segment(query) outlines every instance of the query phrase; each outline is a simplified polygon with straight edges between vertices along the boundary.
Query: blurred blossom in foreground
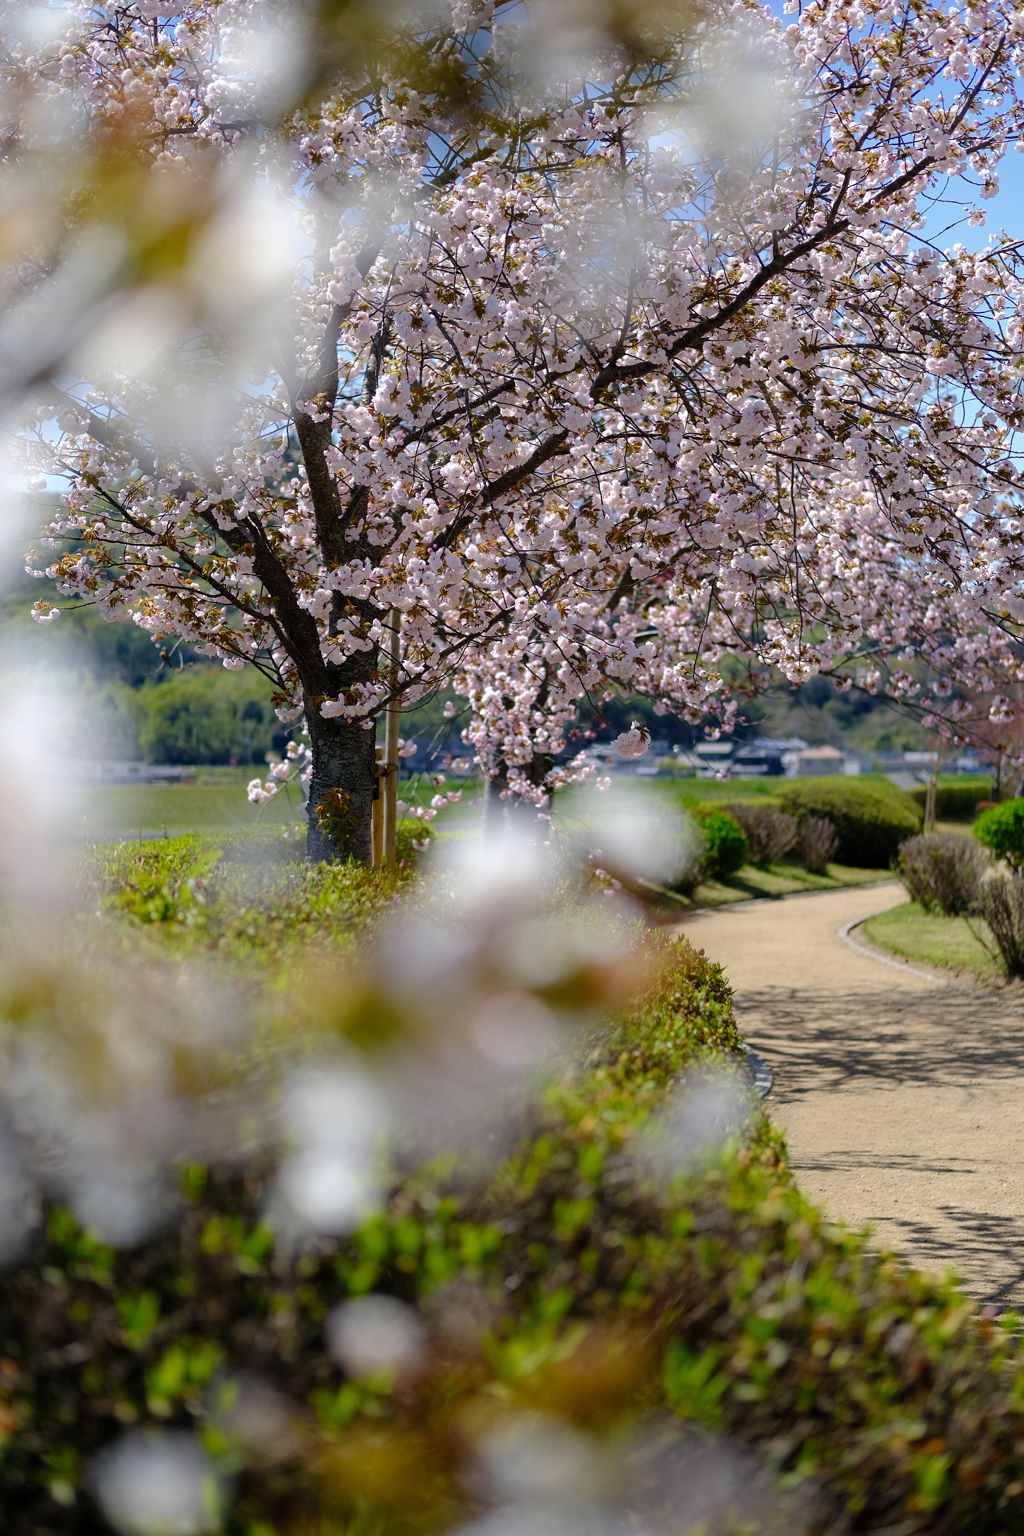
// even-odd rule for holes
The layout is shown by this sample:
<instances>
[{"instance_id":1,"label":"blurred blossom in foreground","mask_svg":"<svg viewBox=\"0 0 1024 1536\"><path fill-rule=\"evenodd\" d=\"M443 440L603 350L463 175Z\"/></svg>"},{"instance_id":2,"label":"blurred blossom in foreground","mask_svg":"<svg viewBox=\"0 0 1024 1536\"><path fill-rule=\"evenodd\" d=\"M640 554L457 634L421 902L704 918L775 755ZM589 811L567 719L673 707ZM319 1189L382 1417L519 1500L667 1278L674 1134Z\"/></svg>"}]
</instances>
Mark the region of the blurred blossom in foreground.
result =
<instances>
[{"instance_id":1,"label":"blurred blossom in foreground","mask_svg":"<svg viewBox=\"0 0 1024 1536\"><path fill-rule=\"evenodd\" d=\"M32 1232L38 1224L41 1213L37 1190L24 1164L20 1149L14 1141L6 1136L0 1136L0 1264L14 1261L20 1257Z\"/></svg>"},{"instance_id":2,"label":"blurred blossom in foreground","mask_svg":"<svg viewBox=\"0 0 1024 1536\"><path fill-rule=\"evenodd\" d=\"M403 1018L418 1047L394 1061L391 1081L409 1156L420 1157L444 1150L456 1151L462 1177L502 1155L522 1124L523 1090L577 1031L630 993L637 983L643 963L634 908L587 894L579 882L579 861L539 842L526 821L509 826L499 837L460 841L435 854L426 881L383 933L374 961L374 982L389 1009Z\"/></svg>"},{"instance_id":3,"label":"blurred blossom in foreground","mask_svg":"<svg viewBox=\"0 0 1024 1536\"><path fill-rule=\"evenodd\" d=\"M468 1479L474 1492L495 1504L552 1502L560 1505L596 1500L604 1490L608 1465L596 1441L564 1420L543 1412L524 1412L507 1417L475 1444L475 1464Z\"/></svg>"},{"instance_id":4,"label":"blurred blossom in foreground","mask_svg":"<svg viewBox=\"0 0 1024 1536\"><path fill-rule=\"evenodd\" d=\"M35 930L27 927L0 954L0 1015L10 1021L0 1038L0 1103L9 1140L0 1150L0 1202L7 1214L33 1209L33 1199L20 1193L25 1178L36 1192L68 1204L78 1219L108 1243L131 1246L167 1220L175 1209L173 1166L182 1159L229 1161L254 1140L250 1131L243 1140L241 1117L251 1115L252 1090L226 1088L224 1067L240 1037L237 1004L207 979L123 965L116 974L85 961L66 930L51 929L48 948Z\"/></svg>"},{"instance_id":5,"label":"blurred blossom in foreground","mask_svg":"<svg viewBox=\"0 0 1024 1536\"><path fill-rule=\"evenodd\" d=\"M739 1134L750 1113L750 1092L743 1080L735 1073L708 1070L690 1075L677 1090L665 1108L645 1127L632 1155L641 1166L654 1170L659 1179L669 1183L675 1175L696 1173L722 1155L730 1141Z\"/></svg>"},{"instance_id":6,"label":"blurred blossom in foreground","mask_svg":"<svg viewBox=\"0 0 1024 1536\"><path fill-rule=\"evenodd\" d=\"M14 429L14 421L0 417L0 588L6 591L10 580L19 580L24 564L24 551L27 540L33 535L38 525L39 515L38 503L32 495L18 493L5 487L23 483L21 457L10 451L10 442ZM46 483L42 480L39 489Z\"/></svg>"},{"instance_id":7,"label":"blurred blossom in foreground","mask_svg":"<svg viewBox=\"0 0 1024 1536\"><path fill-rule=\"evenodd\" d=\"M151 1435L131 1434L100 1455L95 1468L95 1485L100 1504L111 1525L124 1536L199 1536L219 1530L224 1489L214 1467L193 1436L184 1432Z\"/></svg>"},{"instance_id":8,"label":"blurred blossom in foreground","mask_svg":"<svg viewBox=\"0 0 1024 1536\"><path fill-rule=\"evenodd\" d=\"M301 1446L301 1416L296 1404L258 1375L244 1372L220 1382L214 1390L213 1422L234 1449L255 1460L277 1462L296 1455Z\"/></svg>"},{"instance_id":9,"label":"blurred blossom in foreground","mask_svg":"<svg viewBox=\"0 0 1024 1536\"><path fill-rule=\"evenodd\" d=\"M458 1536L682 1536L732 1536L741 1531L757 1532L757 1536L801 1536L816 1525L813 1490L781 1495L756 1459L699 1431L686 1430L670 1421L645 1422L632 1434L598 1439L545 1412L512 1414L479 1439L466 1481L474 1495L493 1506L488 1512L458 1528Z\"/></svg>"},{"instance_id":10,"label":"blurred blossom in foreground","mask_svg":"<svg viewBox=\"0 0 1024 1536\"><path fill-rule=\"evenodd\" d=\"M82 798L73 785L61 781L58 769L66 724L65 715L69 701L67 680L33 673L8 674L0 685L0 748L4 765L3 793L0 797L0 878L14 913L23 918L45 914L48 926L54 915L54 905L66 906L69 888L68 848L76 836L81 837Z\"/></svg>"},{"instance_id":11,"label":"blurred blossom in foreground","mask_svg":"<svg viewBox=\"0 0 1024 1536\"><path fill-rule=\"evenodd\" d=\"M279 1190L291 1215L320 1233L338 1235L352 1230L382 1199L374 1166L379 1140L389 1121L387 1107L378 1083L356 1062L304 1068L285 1085L279 1112L287 1140L295 1149L283 1162L279 1176Z\"/></svg>"},{"instance_id":12,"label":"blurred blossom in foreground","mask_svg":"<svg viewBox=\"0 0 1024 1536\"><path fill-rule=\"evenodd\" d=\"M636 1532L636 1512L642 1512L642 1528L655 1536L737 1536L741 1532L756 1532L758 1536L808 1536L808 1532L834 1528L823 1516L813 1484L781 1492L756 1457L738 1447L666 1421L651 1422L626 1445L621 1464L621 1485L627 1509L616 1528L621 1531Z\"/></svg>"},{"instance_id":13,"label":"blurred blossom in foreground","mask_svg":"<svg viewBox=\"0 0 1024 1536\"><path fill-rule=\"evenodd\" d=\"M384 1295L370 1295L352 1300L337 1308L327 1320L326 1333L329 1352L352 1379L369 1380L382 1376L392 1381L401 1381L415 1374L424 1359L425 1330L415 1311L396 1298Z\"/></svg>"},{"instance_id":14,"label":"blurred blossom in foreground","mask_svg":"<svg viewBox=\"0 0 1024 1536\"><path fill-rule=\"evenodd\" d=\"M648 787L616 779L605 793L599 792L591 786L570 790L558 807L557 826L584 854L593 851L605 869L628 880L670 885L690 866L701 837L691 820L651 792Z\"/></svg>"}]
</instances>

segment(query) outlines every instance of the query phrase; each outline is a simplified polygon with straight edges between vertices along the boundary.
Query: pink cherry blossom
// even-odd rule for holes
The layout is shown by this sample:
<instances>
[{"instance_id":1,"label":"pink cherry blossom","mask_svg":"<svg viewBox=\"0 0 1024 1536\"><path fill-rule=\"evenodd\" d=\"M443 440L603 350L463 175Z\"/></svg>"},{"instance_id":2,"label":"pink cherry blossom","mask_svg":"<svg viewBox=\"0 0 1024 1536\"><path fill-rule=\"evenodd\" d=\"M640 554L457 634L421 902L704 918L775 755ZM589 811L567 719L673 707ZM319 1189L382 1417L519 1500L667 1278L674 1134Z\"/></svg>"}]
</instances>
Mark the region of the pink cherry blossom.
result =
<instances>
[{"instance_id":1,"label":"pink cherry blossom","mask_svg":"<svg viewBox=\"0 0 1024 1536\"><path fill-rule=\"evenodd\" d=\"M226 186L256 176L307 233L284 288L291 348L266 345L208 442L160 428L176 399L140 364L100 367L81 389L51 389L39 410L38 464L69 482L34 564L62 593L232 666L257 665L276 682L278 716L308 729L310 812L336 791L348 797L353 831L339 843L310 823L313 854L367 853L376 723L393 700L410 707L451 684L466 710L464 738L499 791L536 799L592 767L565 757L578 707L641 692L662 712L731 726L737 691L776 677L798 685L818 673L894 700L961 738L989 711L966 698L1012 691L1024 605L1020 525L1024 267L1015 241L995 236L981 252L937 245L924 231L931 206L992 196L1004 150L1021 136L1021 33L1015 0L968 4L815 2L785 22L737 0L714 2L664 88L605 57L577 78L535 80L522 131L466 149L437 104L397 77L383 94L354 77L254 133L274 84L235 68L233 49L257 10L190 0L174 18L83 3L76 49L53 64L51 90L98 124L132 113L144 127L156 174L215 163ZM481 68L500 71L516 40L498 5L494 47ZM258 274L219 288L221 311L256 300ZM766 106L755 124L740 85L755 70ZM641 750L636 727L615 743L624 756ZM218 271L213 244L196 291Z\"/></svg>"}]
</instances>

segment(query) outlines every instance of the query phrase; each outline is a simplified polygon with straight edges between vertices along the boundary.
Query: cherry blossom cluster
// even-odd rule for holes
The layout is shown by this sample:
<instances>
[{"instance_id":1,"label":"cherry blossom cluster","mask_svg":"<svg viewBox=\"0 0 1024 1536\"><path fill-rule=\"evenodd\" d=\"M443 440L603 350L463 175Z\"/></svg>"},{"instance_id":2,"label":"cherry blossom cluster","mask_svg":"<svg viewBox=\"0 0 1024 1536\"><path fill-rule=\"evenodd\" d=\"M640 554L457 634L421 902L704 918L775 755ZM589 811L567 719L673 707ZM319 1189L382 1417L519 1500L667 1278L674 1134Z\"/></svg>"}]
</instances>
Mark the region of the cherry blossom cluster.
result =
<instances>
[{"instance_id":1,"label":"cherry blossom cluster","mask_svg":"<svg viewBox=\"0 0 1024 1536\"><path fill-rule=\"evenodd\" d=\"M618 755L628 759L640 757L644 755L648 749L651 740L649 732L634 721L628 731L619 734L611 744L612 748Z\"/></svg>"},{"instance_id":2,"label":"cherry blossom cluster","mask_svg":"<svg viewBox=\"0 0 1024 1536\"><path fill-rule=\"evenodd\" d=\"M174 634L229 667L257 665L274 678L282 720L322 720L369 729L393 697L409 705L450 680L470 706L466 739L486 767L503 762L510 787L544 796L579 706L627 690L691 721L735 710L736 667L801 683L819 671L909 705L946 729L963 729L963 689L984 693L997 713L1021 673L1016 636L1024 619L1019 432L1024 423L1023 268L1017 242L996 233L981 251L938 246L928 232L937 213L982 222L1007 147L1020 141L1024 18L1013 0L939 6L920 0L840 0L787 6L784 21L745 0L719 0L680 42L676 72L605 69L542 86L506 130L468 143L409 81L393 77L375 94L351 82L257 135L254 75L241 66L261 12L250 0L191 0L169 18L147 6L89 6L54 76L100 122L132 114L161 169L205 155L275 180L309 231L288 303L295 359L241 395L230 431L201 454L152 432L152 386L130 377L62 396L55 456L70 486L35 571L112 619L130 615L157 639ZM517 27L465 4L448 28L452 48L485 34L494 69L515 56ZM402 641L396 665L385 663L392 626Z\"/></svg>"},{"instance_id":3,"label":"cherry blossom cluster","mask_svg":"<svg viewBox=\"0 0 1024 1536\"><path fill-rule=\"evenodd\" d=\"M310 745L291 740L287 745L285 759L273 766L266 780L255 778L247 785L247 797L250 802L262 807L275 797L285 785L298 784L302 791L302 800L307 797L309 780L312 767L312 751Z\"/></svg>"}]
</instances>

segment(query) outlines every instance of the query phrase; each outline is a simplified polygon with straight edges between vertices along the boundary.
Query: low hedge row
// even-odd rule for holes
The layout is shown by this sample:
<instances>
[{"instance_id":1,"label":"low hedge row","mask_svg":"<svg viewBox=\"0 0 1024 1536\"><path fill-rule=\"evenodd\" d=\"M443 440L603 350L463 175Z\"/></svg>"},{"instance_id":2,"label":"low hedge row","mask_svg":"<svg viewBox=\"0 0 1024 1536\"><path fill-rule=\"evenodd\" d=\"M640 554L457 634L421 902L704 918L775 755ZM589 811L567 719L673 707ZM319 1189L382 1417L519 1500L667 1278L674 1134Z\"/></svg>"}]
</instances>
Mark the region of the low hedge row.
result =
<instances>
[{"instance_id":1,"label":"low hedge row","mask_svg":"<svg viewBox=\"0 0 1024 1536\"><path fill-rule=\"evenodd\" d=\"M107 929L104 942L114 944L128 936L133 952L141 945L157 951L215 951L221 956L273 964L283 953L319 941L345 946L353 943L414 875L417 855L411 844L421 827L401 823L398 854L406 856L397 868L305 863L304 839L283 837L278 829L236 835L190 834L165 839L97 848L82 869L79 894L87 908L124 923Z\"/></svg>"},{"instance_id":2,"label":"low hedge row","mask_svg":"<svg viewBox=\"0 0 1024 1536\"><path fill-rule=\"evenodd\" d=\"M749 851L747 838L737 819L725 808L711 803L692 800L687 802L688 811L700 830L704 843L696 873L698 880L724 880L736 872L747 862Z\"/></svg>"},{"instance_id":3,"label":"low hedge row","mask_svg":"<svg viewBox=\"0 0 1024 1536\"><path fill-rule=\"evenodd\" d=\"M0 1297L0 1494L9 1536L83 1536L100 1528L88 1468L126 1428L197 1429L209 1454L234 1481L225 1526L235 1536L444 1531L475 1510L479 1496L461 1474L473 1437L514 1411L544 1409L612 1449L623 1426L669 1418L750 1444L782 1483L818 1490L786 1532L878 1530L993 1536L1024 1524L1024 1374L1008 1331L982 1321L960 1292L871 1254L864 1239L828 1225L790 1183L778 1137L758 1112L709 1169L663 1183L637 1154L648 1118L666 1105L682 1074L737 1063L740 1043L723 974L701 954L660 941L667 968L621 1019L548 1080L536 1099L517 1152L482 1182L459 1186L436 1165L395 1180L385 1209L347 1238L279 1252L263 1217L267 1170L258 1160L224 1169L182 1168L182 1217L132 1250L116 1252L90 1239L61 1208L51 1208L35 1252L7 1276ZM424 1366L414 1381L347 1380L324 1350L324 1321L340 1301L370 1293L389 1295L418 1310L427 1340ZM239 1429L234 1407L263 1392L263 1431Z\"/></svg>"},{"instance_id":4,"label":"low hedge row","mask_svg":"<svg viewBox=\"0 0 1024 1536\"><path fill-rule=\"evenodd\" d=\"M936 786L935 814L939 820L973 820L979 802L991 800L993 786L988 779L976 778L964 778L944 782L940 780ZM922 810L926 807L927 785L921 785L908 792Z\"/></svg>"},{"instance_id":5,"label":"low hedge row","mask_svg":"<svg viewBox=\"0 0 1024 1536\"><path fill-rule=\"evenodd\" d=\"M777 791L778 806L791 815L824 817L833 823L839 838L835 859L837 863L864 868L888 868L897 855L900 843L921 830L923 815L921 809L909 794L886 780L839 776L786 781Z\"/></svg>"}]
</instances>

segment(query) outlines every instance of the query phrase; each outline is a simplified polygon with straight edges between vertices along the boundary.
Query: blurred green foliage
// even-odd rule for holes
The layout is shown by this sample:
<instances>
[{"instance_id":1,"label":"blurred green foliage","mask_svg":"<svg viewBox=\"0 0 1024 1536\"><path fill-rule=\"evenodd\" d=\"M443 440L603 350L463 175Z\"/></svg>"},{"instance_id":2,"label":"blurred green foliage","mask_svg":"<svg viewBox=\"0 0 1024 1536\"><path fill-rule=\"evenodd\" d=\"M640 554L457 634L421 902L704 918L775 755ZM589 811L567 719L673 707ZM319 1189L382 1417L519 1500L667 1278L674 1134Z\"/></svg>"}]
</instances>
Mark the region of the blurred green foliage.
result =
<instances>
[{"instance_id":1,"label":"blurred green foliage","mask_svg":"<svg viewBox=\"0 0 1024 1536\"><path fill-rule=\"evenodd\" d=\"M88 1470L97 1451L133 1426L197 1428L219 1466L234 1477L230 1535L368 1530L405 1536L445 1529L472 1511L459 1462L473 1416L540 1407L598 1435L669 1410L683 1426L740 1437L785 1484L820 1487L832 1528L991 1536L1017 1529L1024 1518L1024 1380L1012 1329L982 1320L959 1291L872 1251L865 1237L828 1224L791 1183L780 1139L759 1108L706 1168L664 1182L644 1170L644 1124L669 1102L682 1077L711 1065L741 1071L740 1040L721 968L668 936L650 939L662 967L618 1016L604 1021L537 1086L513 1153L487 1176L453 1181L450 1159L392 1174L386 1206L348 1237L279 1252L267 1217L270 1164L258 1152L227 1168L182 1166L177 1219L130 1250L105 1247L56 1205L32 1256L7 1274L0 1298L0 1495L12 1536L94 1530ZM182 942L227 945L276 995L313 940L350 948L392 901L394 878L351 866L308 872L287 854L273 860L253 860L251 840L188 839L107 853L88 877L106 907L107 935L147 936L174 958ZM419 1308L430 1339L428 1366L414 1384L347 1379L324 1348L324 1321L340 1301L378 1291ZM255 1379L287 1406L286 1427L256 1450L231 1431L231 1406Z\"/></svg>"},{"instance_id":2,"label":"blurred green foliage","mask_svg":"<svg viewBox=\"0 0 1024 1536\"><path fill-rule=\"evenodd\" d=\"M272 684L255 670L229 671L221 667L204 667L173 672L157 683L138 689L125 698L125 703L136 715L139 744L144 757L151 762L185 765L225 764L231 762L263 764L270 749L282 751L289 737L274 713Z\"/></svg>"}]
</instances>

